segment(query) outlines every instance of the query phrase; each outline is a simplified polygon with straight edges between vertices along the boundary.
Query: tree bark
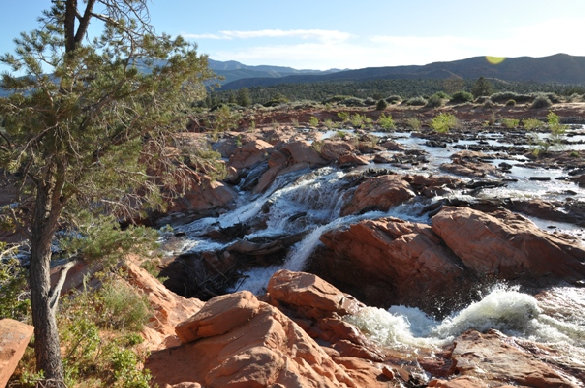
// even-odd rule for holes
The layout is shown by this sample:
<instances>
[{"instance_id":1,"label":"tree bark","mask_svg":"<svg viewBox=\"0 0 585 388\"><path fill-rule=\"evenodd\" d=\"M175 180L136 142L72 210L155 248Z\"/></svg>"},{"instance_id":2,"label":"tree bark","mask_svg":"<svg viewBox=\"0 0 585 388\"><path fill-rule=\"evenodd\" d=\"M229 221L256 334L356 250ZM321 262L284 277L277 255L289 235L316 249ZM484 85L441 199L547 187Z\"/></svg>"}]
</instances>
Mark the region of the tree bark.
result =
<instances>
[{"instance_id":1,"label":"tree bark","mask_svg":"<svg viewBox=\"0 0 585 388\"><path fill-rule=\"evenodd\" d=\"M37 188L37 195L33 212L33 221L31 225L31 259L30 274L32 319L34 328L34 346L37 370L43 370L46 381L45 386L52 387L64 387L64 377L58 328L56 318L56 303L52 306L52 294L50 278L51 243L56 231L61 210L60 201L56 201L54 197L58 194L60 190L55 191L55 187L45 183L38 183Z\"/></svg>"}]
</instances>

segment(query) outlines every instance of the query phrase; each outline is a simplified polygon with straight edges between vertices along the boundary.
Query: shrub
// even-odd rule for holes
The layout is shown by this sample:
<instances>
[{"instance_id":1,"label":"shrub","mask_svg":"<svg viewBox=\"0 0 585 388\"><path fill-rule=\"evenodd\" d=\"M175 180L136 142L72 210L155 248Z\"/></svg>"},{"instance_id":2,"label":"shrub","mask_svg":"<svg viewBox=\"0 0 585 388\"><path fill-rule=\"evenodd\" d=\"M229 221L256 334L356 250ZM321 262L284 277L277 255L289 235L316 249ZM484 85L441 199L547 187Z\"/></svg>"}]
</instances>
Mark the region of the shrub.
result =
<instances>
[{"instance_id":1,"label":"shrub","mask_svg":"<svg viewBox=\"0 0 585 388\"><path fill-rule=\"evenodd\" d=\"M319 119L316 117L310 117L309 120L309 126L313 127L317 127L319 124Z\"/></svg>"},{"instance_id":2,"label":"shrub","mask_svg":"<svg viewBox=\"0 0 585 388\"><path fill-rule=\"evenodd\" d=\"M383 113L378 119L377 123L380 127L386 131L392 130L396 128L396 126L394 121L391 115L387 116L386 117Z\"/></svg>"},{"instance_id":3,"label":"shrub","mask_svg":"<svg viewBox=\"0 0 585 388\"><path fill-rule=\"evenodd\" d=\"M527 119L523 119L522 121L524 129L529 130L540 128L544 126L544 123L540 120L533 118L529 118Z\"/></svg>"},{"instance_id":4,"label":"shrub","mask_svg":"<svg viewBox=\"0 0 585 388\"><path fill-rule=\"evenodd\" d=\"M502 124L507 128L513 129L518 127L520 123L520 121L519 119L507 118L503 118L502 120Z\"/></svg>"},{"instance_id":5,"label":"shrub","mask_svg":"<svg viewBox=\"0 0 585 388\"><path fill-rule=\"evenodd\" d=\"M387 103L392 104L397 104L401 102L402 100L401 96L399 95L391 95L385 99Z\"/></svg>"},{"instance_id":6,"label":"shrub","mask_svg":"<svg viewBox=\"0 0 585 388\"><path fill-rule=\"evenodd\" d=\"M486 99L482 106L483 106L484 109L493 109L495 105L493 101L490 99Z\"/></svg>"},{"instance_id":7,"label":"shrub","mask_svg":"<svg viewBox=\"0 0 585 388\"><path fill-rule=\"evenodd\" d=\"M421 122L418 118L412 117L408 118L405 121L406 126L414 130L420 130L422 126Z\"/></svg>"},{"instance_id":8,"label":"shrub","mask_svg":"<svg viewBox=\"0 0 585 388\"><path fill-rule=\"evenodd\" d=\"M326 128L329 129L335 128L336 126L335 122L332 119L328 118L323 123Z\"/></svg>"},{"instance_id":9,"label":"shrub","mask_svg":"<svg viewBox=\"0 0 585 388\"><path fill-rule=\"evenodd\" d=\"M453 94L450 100L451 103L462 103L469 102L473 100L473 94L469 92L465 91L461 90L463 91L458 91Z\"/></svg>"},{"instance_id":10,"label":"shrub","mask_svg":"<svg viewBox=\"0 0 585 388\"><path fill-rule=\"evenodd\" d=\"M376 106L376 110L381 111L385 110L387 107L388 106L386 101L382 99L381 99L377 102Z\"/></svg>"},{"instance_id":11,"label":"shrub","mask_svg":"<svg viewBox=\"0 0 585 388\"><path fill-rule=\"evenodd\" d=\"M420 96L416 96L418 97L414 97L410 98L404 102L406 105L411 106L424 106L427 104L427 100L424 97Z\"/></svg>"},{"instance_id":12,"label":"shrub","mask_svg":"<svg viewBox=\"0 0 585 388\"><path fill-rule=\"evenodd\" d=\"M442 106L443 104L443 99L439 93L434 93L436 94L431 95L427 102L426 107L432 108L436 108Z\"/></svg>"},{"instance_id":13,"label":"shrub","mask_svg":"<svg viewBox=\"0 0 585 388\"><path fill-rule=\"evenodd\" d=\"M512 99L511 99L507 101L506 100L505 106L512 107L516 105L516 100Z\"/></svg>"},{"instance_id":14,"label":"shrub","mask_svg":"<svg viewBox=\"0 0 585 388\"><path fill-rule=\"evenodd\" d=\"M545 94L541 94L537 96L536 96L533 101L531 105L532 110L533 109L538 109L547 108L553 105L552 104L552 103L548 96L544 95Z\"/></svg>"},{"instance_id":15,"label":"shrub","mask_svg":"<svg viewBox=\"0 0 585 388\"><path fill-rule=\"evenodd\" d=\"M21 266L19 261L13 257L7 257L0 254L0 318L10 318L16 320L24 320L28 313L30 305L30 300L28 295L25 291L27 282L26 270ZM0 241L0 252L7 252L6 243Z\"/></svg>"},{"instance_id":16,"label":"shrub","mask_svg":"<svg viewBox=\"0 0 585 388\"><path fill-rule=\"evenodd\" d=\"M360 128L364 127L367 123L368 121L365 116L366 115L361 115L356 113L350 117L350 121L353 127L356 128Z\"/></svg>"},{"instance_id":17,"label":"shrub","mask_svg":"<svg viewBox=\"0 0 585 388\"><path fill-rule=\"evenodd\" d=\"M439 133L445 133L454 128L458 127L458 119L454 115L446 113L442 113L434 117L431 121L431 128Z\"/></svg>"},{"instance_id":18,"label":"shrub","mask_svg":"<svg viewBox=\"0 0 585 388\"><path fill-rule=\"evenodd\" d=\"M350 116L348 112L338 112L338 114L337 114L342 123L342 124L348 122Z\"/></svg>"}]
</instances>

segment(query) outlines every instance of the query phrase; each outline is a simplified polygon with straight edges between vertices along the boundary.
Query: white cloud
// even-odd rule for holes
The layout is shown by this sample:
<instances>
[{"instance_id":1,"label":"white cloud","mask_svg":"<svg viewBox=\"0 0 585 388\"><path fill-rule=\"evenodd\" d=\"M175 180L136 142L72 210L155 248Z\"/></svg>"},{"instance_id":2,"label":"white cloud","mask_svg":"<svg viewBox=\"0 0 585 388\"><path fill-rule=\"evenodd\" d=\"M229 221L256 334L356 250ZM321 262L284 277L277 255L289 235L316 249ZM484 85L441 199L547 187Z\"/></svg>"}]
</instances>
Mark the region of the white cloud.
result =
<instances>
[{"instance_id":1,"label":"white cloud","mask_svg":"<svg viewBox=\"0 0 585 388\"><path fill-rule=\"evenodd\" d=\"M446 61L471 57L489 55L499 57L517 57L524 56L541 57L561 53L585 56L585 46L579 41L582 34L581 26L585 24L585 17L577 17L570 20L550 20L546 22L509 30L495 30L490 34L480 37L446 35L440 36L413 36L381 35L361 37L343 31L318 29L264 29L244 31L230 30L220 31L216 34L202 34L199 38L231 40L239 40L236 47L221 47L220 42L213 43L214 51L206 51L212 58L222 60L234 59L249 64L267 64L292 66L298 68L327 69L332 67L343 68L358 68L372 66L380 66L424 64L436 61ZM208 46L213 46L210 40Z\"/></svg>"},{"instance_id":2,"label":"white cloud","mask_svg":"<svg viewBox=\"0 0 585 388\"><path fill-rule=\"evenodd\" d=\"M224 40L241 39L266 38L299 38L305 40L315 40L323 42L341 42L350 38L353 34L337 30L311 29L294 29L290 30L274 29L264 29L260 30L223 30L218 33L192 34L186 33L184 37L192 39L220 39Z\"/></svg>"}]
</instances>

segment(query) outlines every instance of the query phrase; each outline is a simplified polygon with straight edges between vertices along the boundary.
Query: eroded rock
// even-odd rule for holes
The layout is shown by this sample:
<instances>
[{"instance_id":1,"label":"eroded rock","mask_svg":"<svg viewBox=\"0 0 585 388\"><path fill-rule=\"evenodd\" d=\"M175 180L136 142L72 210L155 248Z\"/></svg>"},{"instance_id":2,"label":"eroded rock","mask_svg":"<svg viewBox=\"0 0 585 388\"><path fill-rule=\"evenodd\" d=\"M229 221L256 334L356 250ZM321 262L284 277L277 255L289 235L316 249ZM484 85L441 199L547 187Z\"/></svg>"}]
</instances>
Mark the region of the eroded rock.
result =
<instances>
[{"instance_id":1,"label":"eroded rock","mask_svg":"<svg viewBox=\"0 0 585 388\"><path fill-rule=\"evenodd\" d=\"M432 229L461 260L466 267L479 275L490 275L510 279L562 280L572 282L582 279L585 275L585 248L572 241L545 233L523 217L507 210L499 210L490 214L474 209L458 207L443 207L432 219Z\"/></svg>"}]
</instances>

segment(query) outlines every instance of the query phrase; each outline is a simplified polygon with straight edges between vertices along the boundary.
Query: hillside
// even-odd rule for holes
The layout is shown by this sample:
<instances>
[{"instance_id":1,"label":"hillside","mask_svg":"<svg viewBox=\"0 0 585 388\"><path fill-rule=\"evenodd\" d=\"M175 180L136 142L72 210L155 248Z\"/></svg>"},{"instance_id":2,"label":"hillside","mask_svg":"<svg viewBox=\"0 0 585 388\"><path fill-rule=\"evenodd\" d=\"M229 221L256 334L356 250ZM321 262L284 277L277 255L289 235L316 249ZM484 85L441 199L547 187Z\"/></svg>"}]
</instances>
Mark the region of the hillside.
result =
<instances>
[{"instance_id":1,"label":"hillside","mask_svg":"<svg viewBox=\"0 0 585 388\"><path fill-rule=\"evenodd\" d=\"M218 75L224 78L219 84L225 84L243 79L261 79L266 78L268 79L281 78L293 75L305 76L306 75L325 75L341 71L337 69L332 69L324 71L316 70L300 70L289 67L264 65L260 65L254 66L246 65L237 61L221 61L209 59L209 67Z\"/></svg>"},{"instance_id":2,"label":"hillside","mask_svg":"<svg viewBox=\"0 0 585 388\"><path fill-rule=\"evenodd\" d=\"M282 84L298 84L328 81L366 81L386 79L395 79L418 80L422 79L439 80L457 77L464 79L476 79L480 77L495 78L506 81L519 82L554 83L573 85L585 85L585 57L579 57L562 54L558 54L553 56L541 58L522 57L518 58L508 58L497 64L490 63L485 57L478 57L446 62L435 62L425 65L370 67L361 69L340 71L327 74L304 74L289 75L279 78L249 78L228 82L222 87L226 89L236 89L246 87L267 87Z\"/></svg>"}]
</instances>

